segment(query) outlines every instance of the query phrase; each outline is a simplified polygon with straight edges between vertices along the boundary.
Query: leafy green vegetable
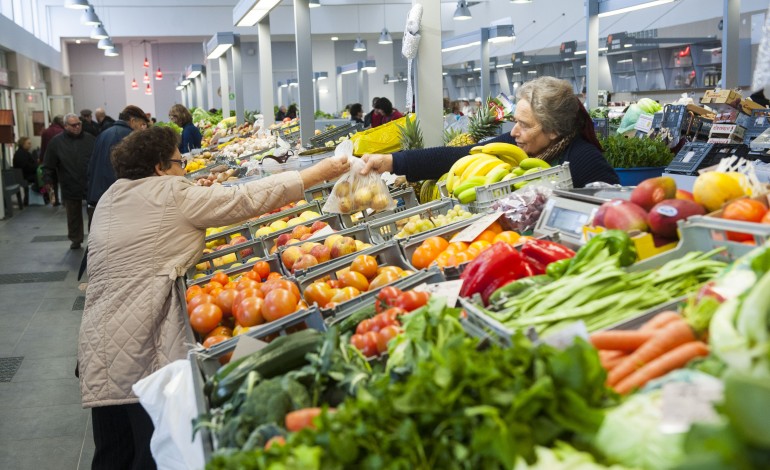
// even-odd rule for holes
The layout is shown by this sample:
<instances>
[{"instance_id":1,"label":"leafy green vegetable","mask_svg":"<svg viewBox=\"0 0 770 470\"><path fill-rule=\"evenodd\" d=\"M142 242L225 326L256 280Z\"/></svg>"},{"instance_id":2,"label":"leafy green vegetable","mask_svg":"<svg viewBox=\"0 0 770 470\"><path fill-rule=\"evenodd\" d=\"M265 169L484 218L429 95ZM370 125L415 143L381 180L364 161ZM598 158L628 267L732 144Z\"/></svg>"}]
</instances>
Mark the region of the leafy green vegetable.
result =
<instances>
[{"instance_id":1,"label":"leafy green vegetable","mask_svg":"<svg viewBox=\"0 0 770 470\"><path fill-rule=\"evenodd\" d=\"M607 138L599 139L604 151L604 156L613 168L661 167L666 166L672 161L674 155L665 143L658 140L646 138L627 138L621 135L611 135Z\"/></svg>"},{"instance_id":2,"label":"leafy green vegetable","mask_svg":"<svg viewBox=\"0 0 770 470\"><path fill-rule=\"evenodd\" d=\"M182 131L181 127L172 122L167 122L160 121L156 122L155 126L165 127L169 127L176 131L177 133L181 135Z\"/></svg>"},{"instance_id":3,"label":"leafy green vegetable","mask_svg":"<svg viewBox=\"0 0 770 470\"><path fill-rule=\"evenodd\" d=\"M551 448L539 447L536 448L537 463L529 465L523 460L519 460L513 470L623 470L628 467L617 465L607 466L596 463L595 459L590 453L578 451L573 447L563 442L559 441Z\"/></svg>"}]
</instances>

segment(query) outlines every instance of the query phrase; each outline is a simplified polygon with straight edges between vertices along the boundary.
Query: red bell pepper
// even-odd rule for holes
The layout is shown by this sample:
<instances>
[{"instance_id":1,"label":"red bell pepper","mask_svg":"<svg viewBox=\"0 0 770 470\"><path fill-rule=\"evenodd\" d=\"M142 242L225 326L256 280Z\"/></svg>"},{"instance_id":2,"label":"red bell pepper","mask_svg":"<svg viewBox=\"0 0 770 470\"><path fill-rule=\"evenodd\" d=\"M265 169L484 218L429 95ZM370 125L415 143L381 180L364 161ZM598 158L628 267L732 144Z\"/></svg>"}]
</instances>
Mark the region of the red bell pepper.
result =
<instances>
[{"instance_id":1,"label":"red bell pepper","mask_svg":"<svg viewBox=\"0 0 770 470\"><path fill-rule=\"evenodd\" d=\"M540 275L545 274L546 269L546 265L545 265L538 260L527 255L523 255L524 261L531 269L533 274L531 275Z\"/></svg>"},{"instance_id":2,"label":"red bell pepper","mask_svg":"<svg viewBox=\"0 0 770 470\"><path fill-rule=\"evenodd\" d=\"M537 261L545 269L550 263L564 259L575 257L575 252L568 248L560 244L550 241L531 238L526 240L520 248L522 255L531 260Z\"/></svg>"},{"instance_id":3,"label":"red bell pepper","mask_svg":"<svg viewBox=\"0 0 770 470\"><path fill-rule=\"evenodd\" d=\"M483 252L468 265L462 274L463 284L460 295L464 297L470 297L477 293L481 294L485 304L492 292L503 285L531 274L531 270L518 252L512 245L505 243L496 243Z\"/></svg>"}]
</instances>

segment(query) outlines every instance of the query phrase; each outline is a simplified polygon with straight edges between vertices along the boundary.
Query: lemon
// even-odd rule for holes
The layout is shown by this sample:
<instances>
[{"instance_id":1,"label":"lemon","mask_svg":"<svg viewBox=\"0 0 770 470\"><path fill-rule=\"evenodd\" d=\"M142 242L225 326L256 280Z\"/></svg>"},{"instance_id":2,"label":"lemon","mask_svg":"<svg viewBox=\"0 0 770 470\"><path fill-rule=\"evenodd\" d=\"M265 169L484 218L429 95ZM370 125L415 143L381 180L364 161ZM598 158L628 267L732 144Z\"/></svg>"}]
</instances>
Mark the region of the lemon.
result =
<instances>
[{"instance_id":1,"label":"lemon","mask_svg":"<svg viewBox=\"0 0 770 470\"><path fill-rule=\"evenodd\" d=\"M739 182L740 177L734 177L724 173L712 172L708 172L698 176L693 187L693 195L695 202L704 206L708 211L712 212L718 210L727 202L731 200L745 195L744 191Z\"/></svg>"}]
</instances>

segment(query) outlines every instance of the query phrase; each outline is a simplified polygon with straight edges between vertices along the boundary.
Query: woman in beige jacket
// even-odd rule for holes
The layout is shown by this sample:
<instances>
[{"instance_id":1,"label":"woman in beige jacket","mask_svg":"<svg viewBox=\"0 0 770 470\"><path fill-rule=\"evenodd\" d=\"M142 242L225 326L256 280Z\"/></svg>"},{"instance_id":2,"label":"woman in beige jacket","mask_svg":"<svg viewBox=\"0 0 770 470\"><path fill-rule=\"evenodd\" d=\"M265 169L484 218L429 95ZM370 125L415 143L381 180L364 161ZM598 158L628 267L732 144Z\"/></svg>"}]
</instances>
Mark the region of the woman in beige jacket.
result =
<instances>
[{"instance_id":1,"label":"woman in beige jacket","mask_svg":"<svg viewBox=\"0 0 770 470\"><path fill-rule=\"evenodd\" d=\"M116 146L111 157L118 180L103 195L96 210L89 239L88 284L85 307L80 331L78 357L83 407L92 408L95 448L92 468L150 469L155 467L149 446L153 428L151 420L131 390L133 384L174 360L186 357L189 339L182 316L184 297L176 282L202 253L206 227L234 224L304 198L304 188L335 178L349 170L346 159L330 158L300 172L287 172L238 186L197 186L185 179L184 163L178 150L176 133L166 127L151 127L132 133Z\"/></svg>"}]
</instances>

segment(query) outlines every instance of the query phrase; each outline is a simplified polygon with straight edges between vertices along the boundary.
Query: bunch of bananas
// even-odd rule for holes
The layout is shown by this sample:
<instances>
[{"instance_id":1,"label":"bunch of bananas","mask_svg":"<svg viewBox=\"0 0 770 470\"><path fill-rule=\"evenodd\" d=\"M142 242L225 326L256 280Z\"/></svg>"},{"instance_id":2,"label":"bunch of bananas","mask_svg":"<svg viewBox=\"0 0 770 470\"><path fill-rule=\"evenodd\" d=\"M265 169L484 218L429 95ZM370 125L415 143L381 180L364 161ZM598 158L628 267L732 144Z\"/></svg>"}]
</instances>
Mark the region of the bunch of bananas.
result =
<instances>
[{"instance_id":1,"label":"bunch of bananas","mask_svg":"<svg viewBox=\"0 0 770 470\"><path fill-rule=\"evenodd\" d=\"M466 204L476 200L476 187L488 185L545 169L551 167L545 161L535 158L528 158L525 152L515 145L504 143L496 142L474 147L470 151L470 155L463 157L454 163L447 175L447 190L462 203Z\"/></svg>"}]
</instances>

